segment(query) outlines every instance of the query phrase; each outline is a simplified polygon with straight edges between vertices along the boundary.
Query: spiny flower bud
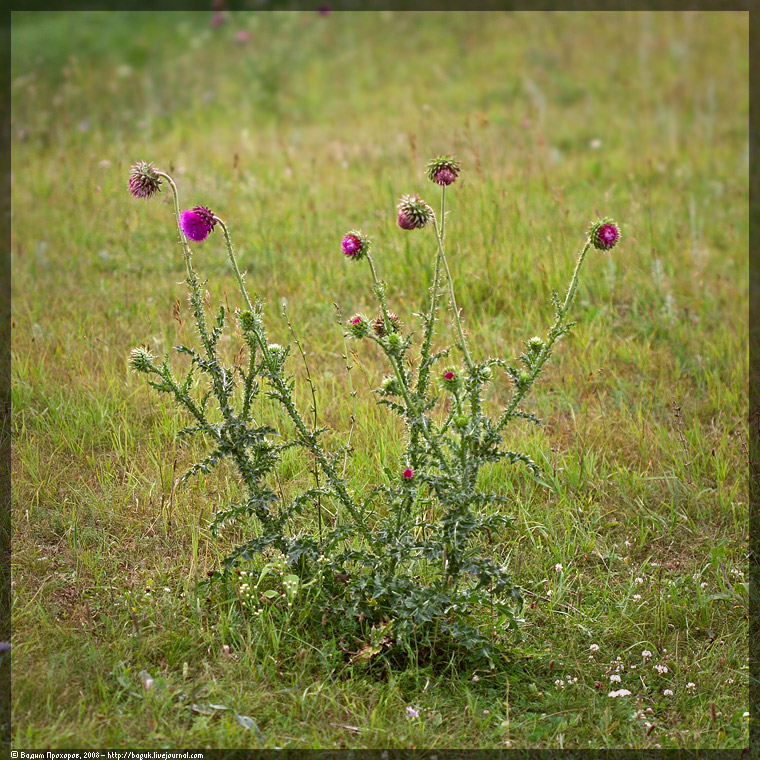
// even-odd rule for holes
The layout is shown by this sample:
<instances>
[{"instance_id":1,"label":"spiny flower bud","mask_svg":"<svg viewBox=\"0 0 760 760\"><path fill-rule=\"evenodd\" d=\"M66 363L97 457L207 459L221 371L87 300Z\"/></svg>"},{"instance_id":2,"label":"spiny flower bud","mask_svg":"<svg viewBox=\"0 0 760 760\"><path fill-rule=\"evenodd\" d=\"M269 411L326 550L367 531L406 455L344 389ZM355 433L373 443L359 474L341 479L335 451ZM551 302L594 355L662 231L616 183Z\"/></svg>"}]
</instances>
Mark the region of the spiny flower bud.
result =
<instances>
[{"instance_id":1,"label":"spiny flower bud","mask_svg":"<svg viewBox=\"0 0 760 760\"><path fill-rule=\"evenodd\" d=\"M256 326L256 318L252 312L248 310L238 312L238 318L241 326L244 331L253 331Z\"/></svg>"},{"instance_id":2,"label":"spiny flower bud","mask_svg":"<svg viewBox=\"0 0 760 760\"><path fill-rule=\"evenodd\" d=\"M143 347L135 347L130 354L129 364L133 372L150 373L153 369L152 361L155 357Z\"/></svg>"},{"instance_id":3,"label":"spiny flower bud","mask_svg":"<svg viewBox=\"0 0 760 760\"><path fill-rule=\"evenodd\" d=\"M372 323L372 331L379 337L386 336L387 332L396 333L400 331L402 325L398 316L392 312L388 312L388 329L386 332L386 326L383 314L380 314Z\"/></svg>"},{"instance_id":4,"label":"spiny flower bud","mask_svg":"<svg viewBox=\"0 0 760 760\"><path fill-rule=\"evenodd\" d=\"M478 377L481 383L486 383L492 380L493 372L490 366L486 365L480 367L478 373Z\"/></svg>"},{"instance_id":5,"label":"spiny flower bud","mask_svg":"<svg viewBox=\"0 0 760 760\"><path fill-rule=\"evenodd\" d=\"M401 197L397 207L399 211L397 220L398 226L403 229L410 230L424 227L430 221L433 216L432 208L423 200L418 195L405 195Z\"/></svg>"},{"instance_id":6,"label":"spiny flower bud","mask_svg":"<svg viewBox=\"0 0 760 760\"><path fill-rule=\"evenodd\" d=\"M449 368L443 374L440 381L442 387L449 392L454 392L460 388L462 384L461 374L457 369Z\"/></svg>"},{"instance_id":7,"label":"spiny flower bud","mask_svg":"<svg viewBox=\"0 0 760 760\"><path fill-rule=\"evenodd\" d=\"M527 347L531 353L537 354L544 348L544 342L539 336L535 336L527 341Z\"/></svg>"},{"instance_id":8,"label":"spiny flower bud","mask_svg":"<svg viewBox=\"0 0 760 760\"><path fill-rule=\"evenodd\" d=\"M388 347L392 350L395 351L400 348L402 343L401 336L397 333L391 333L387 338Z\"/></svg>"},{"instance_id":9,"label":"spiny flower bud","mask_svg":"<svg viewBox=\"0 0 760 760\"><path fill-rule=\"evenodd\" d=\"M152 163L141 161L136 163L131 167L128 186L132 195L138 198L148 199L156 193L160 192L161 178L156 172Z\"/></svg>"},{"instance_id":10,"label":"spiny flower bud","mask_svg":"<svg viewBox=\"0 0 760 760\"><path fill-rule=\"evenodd\" d=\"M393 376L385 376L382 380L380 390L381 395L399 395L401 391L397 378Z\"/></svg>"},{"instance_id":11,"label":"spiny flower bud","mask_svg":"<svg viewBox=\"0 0 760 760\"><path fill-rule=\"evenodd\" d=\"M349 319L347 323L347 329L352 336L359 339L366 337L369 333L370 327L368 320L363 315L357 314Z\"/></svg>"},{"instance_id":12,"label":"spiny flower bud","mask_svg":"<svg viewBox=\"0 0 760 760\"><path fill-rule=\"evenodd\" d=\"M427 175L429 179L439 185L450 185L455 181L460 171L459 163L450 156L439 156L427 163Z\"/></svg>"},{"instance_id":13,"label":"spiny flower bud","mask_svg":"<svg viewBox=\"0 0 760 760\"><path fill-rule=\"evenodd\" d=\"M216 218L211 210L204 206L197 206L190 210L186 210L181 213L180 226L184 234L190 239L197 242L203 241L214 228L217 222Z\"/></svg>"},{"instance_id":14,"label":"spiny flower bud","mask_svg":"<svg viewBox=\"0 0 760 760\"><path fill-rule=\"evenodd\" d=\"M608 218L603 218L592 223L589 230L589 236L594 247L600 250L610 250L616 245L620 238L620 232L618 227L612 219Z\"/></svg>"},{"instance_id":15,"label":"spiny flower bud","mask_svg":"<svg viewBox=\"0 0 760 760\"><path fill-rule=\"evenodd\" d=\"M465 414L461 414L456 417L454 421L457 428L461 430L467 427L469 422L469 418Z\"/></svg>"},{"instance_id":16,"label":"spiny flower bud","mask_svg":"<svg viewBox=\"0 0 760 760\"><path fill-rule=\"evenodd\" d=\"M345 256L351 260L358 261L364 258L369 251L370 243L369 237L365 235L359 230L352 230L345 235L342 241L342 249Z\"/></svg>"},{"instance_id":17,"label":"spiny flower bud","mask_svg":"<svg viewBox=\"0 0 760 760\"><path fill-rule=\"evenodd\" d=\"M274 343L270 343L268 346L268 350L271 354L279 356L283 354L283 348L280 344Z\"/></svg>"},{"instance_id":18,"label":"spiny flower bud","mask_svg":"<svg viewBox=\"0 0 760 760\"><path fill-rule=\"evenodd\" d=\"M527 387L530 381L531 377L529 373L524 370L519 371L515 380L516 383L519 388Z\"/></svg>"}]
</instances>

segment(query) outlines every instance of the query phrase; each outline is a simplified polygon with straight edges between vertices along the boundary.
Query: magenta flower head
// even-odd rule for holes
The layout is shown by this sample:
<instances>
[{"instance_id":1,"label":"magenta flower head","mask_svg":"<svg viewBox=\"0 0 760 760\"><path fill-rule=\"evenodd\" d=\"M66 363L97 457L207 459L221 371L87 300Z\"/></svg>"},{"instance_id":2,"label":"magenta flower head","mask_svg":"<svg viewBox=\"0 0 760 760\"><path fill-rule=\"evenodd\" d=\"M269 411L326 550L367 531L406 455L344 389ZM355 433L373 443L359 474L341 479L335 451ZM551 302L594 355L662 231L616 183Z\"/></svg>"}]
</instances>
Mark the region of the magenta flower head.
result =
<instances>
[{"instance_id":1,"label":"magenta flower head","mask_svg":"<svg viewBox=\"0 0 760 760\"><path fill-rule=\"evenodd\" d=\"M454 368L448 368L443 374L440 381L442 387L447 391L454 392L460 388L462 384L462 380L461 373Z\"/></svg>"},{"instance_id":2,"label":"magenta flower head","mask_svg":"<svg viewBox=\"0 0 760 760\"><path fill-rule=\"evenodd\" d=\"M367 318L360 314L356 314L348 319L347 326L348 332L354 337L360 339L365 337L369 334L370 326Z\"/></svg>"},{"instance_id":3,"label":"magenta flower head","mask_svg":"<svg viewBox=\"0 0 760 760\"><path fill-rule=\"evenodd\" d=\"M380 314L372 323L372 331L379 337L383 337L389 333L393 334L399 332L402 326L399 318L394 312L388 312L388 330L386 330L385 320L383 314Z\"/></svg>"},{"instance_id":4,"label":"magenta flower head","mask_svg":"<svg viewBox=\"0 0 760 760\"><path fill-rule=\"evenodd\" d=\"M217 222L216 218L211 210L204 206L197 206L190 210L186 210L181 213L180 224L183 233L190 239L197 242L203 241L214 228Z\"/></svg>"},{"instance_id":5,"label":"magenta flower head","mask_svg":"<svg viewBox=\"0 0 760 760\"><path fill-rule=\"evenodd\" d=\"M408 468L403 471L402 476L405 481L411 481L414 477L414 471L412 468Z\"/></svg>"},{"instance_id":6,"label":"magenta flower head","mask_svg":"<svg viewBox=\"0 0 760 760\"><path fill-rule=\"evenodd\" d=\"M604 218L591 224L589 231L589 237L594 247L600 250L610 250L619 242L620 236L620 232L619 228L613 220L609 218Z\"/></svg>"},{"instance_id":7,"label":"magenta flower head","mask_svg":"<svg viewBox=\"0 0 760 760\"><path fill-rule=\"evenodd\" d=\"M351 260L358 261L365 257L369 250L370 244L369 236L364 235L360 230L352 230L345 235L342 241L342 249L345 256Z\"/></svg>"},{"instance_id":8,"label":"magenta flower head","mask_svg":"<svg viewBox=\"0 0 760 760\"><path fill-rule=\"evenodd\" d=\"M431 207L417 195L403 195L400 200L397 207L399 212L397 222L399 227L403 229L410 230L424 227L433 217L433 212Z\"/></svg>"},{"instance_id":9,"label":"magenta flower head","mask_svg":"<svg viewBox=\"0 0 760 760\"><path fill-rule=\"evenodd\" d=\"M459 175L460 169L458 162L450 156L439 156L427 163L427 175L429 179L439 185L449 185L453 183Z\"/></svg>"},{"instance_id":10,"label":"magenta flower head","mask_svg":"<svg viewBox=\"0 0 760 760\"><path fill-rule=\"evenodd\" d=\"M152 163L141 161L136 163L131 167L128 184L130 192L134 197L148 199L156 193L160 192L161 178L157 173Z\"/></svg>"}]
</instances>

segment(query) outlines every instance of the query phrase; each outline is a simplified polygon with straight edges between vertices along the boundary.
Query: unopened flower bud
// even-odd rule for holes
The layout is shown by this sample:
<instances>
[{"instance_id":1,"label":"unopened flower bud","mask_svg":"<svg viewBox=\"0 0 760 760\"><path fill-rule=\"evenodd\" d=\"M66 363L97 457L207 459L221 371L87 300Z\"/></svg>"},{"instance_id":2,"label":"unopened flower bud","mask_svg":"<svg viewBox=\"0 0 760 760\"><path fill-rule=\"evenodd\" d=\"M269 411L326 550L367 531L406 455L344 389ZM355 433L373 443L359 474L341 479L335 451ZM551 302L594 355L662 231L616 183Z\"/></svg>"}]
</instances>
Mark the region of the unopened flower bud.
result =
<instances>
[{"instance_id":1,"label":"unopened flower bud","mask_svg":"<svg viewBox=\"0 0 760 760\"><path fill-rule=\"evenodd\" d=\"M448 156L440 156L427 163L427 175L430 180L440 185L451 185L456 179L460 170L458 162L454 159Z\"/></svg>"},{"instance_id":2,"label":"unopened flower bud","mask_svg":"<svg viewBox=\"0 0 760 760\"><path fill-rule=\"evenodd\" d=\"M152 361L155 357L143 347L135 347L130 354L129 364L133 372L150 373L153 369Z\"/></svg>"},{"instance_id":3,"label":"unopened flower bud","mask_svg":"<svg viewBox=\"0 0 760 760\"><path fill-rule=\"evenodd\" d=\"M387 338L388 345L390 349L395 350L399 349L402 343L401 336L397 333L391 333Z\"/></svg>"},{"instance_id":4,"label":"unopened flower bud","mask_svg":"<svg viewBox=\"0 0 760 760\"><path fill-rule=\"evenodd\" d=\"M544 342L539 336L535 336L530 339L527 343L528 348L531 353L537 354L544 348Z\"/></svg>"},{"instance_id":5,"label":"unopened flower bud","mask_svg":"<svg viewBox=\"0 0 760 760\"><path fill-rule=\"evenodd\" d=\"M430 206L417 195L403 195L397 207L399 212L397 222L399 227L403 229L410 230L424 227L433 218L433 212Z\"/></svg>"},{"instance_id":6,"label":"unopened flower bud","mask_svg":"<svg viewBox=\"0 0 760 760\"><path fill-rule=\"evenodd\" d=\"M382 380L380 388L380 394L389 396L394 395L399 395L401 391L397 378L393 376L385 376Z\"/></svg>"},{"instance_id":7,"label":"unopened flower bud","mask_svg":"<svg viewBox=\"0 0 760 760\"><path fill-rule=\"evenodd\" d=\"M248 310L238 312L238 318L241 326L244 331L254 331L256 324L256 318L252 312Z\"/></svg>"},{"instance_id":8,"label":"unopened flower bud","mask_svg":"<svg viewBox=\"0 0 760 760\"><path fill-rule=\"evenodd\" d=\"M469 423L469 419L466 415L462 414L457 416L454 421L457 428L461 430L465 429Z\"/></svg>"},{"instance_id":9,"label":"unopened flower bud","mask_svg":"<svg viewBox=\"0 0 760 760\"><path fill-rule=\"evenodd\" d=\"M600 250L610 250L617 244L620 238L620 232L618 227L612 219L608 218L604 218L591 224L589 231L589 236L594 247Z\"/></svg>"}]
</instances>

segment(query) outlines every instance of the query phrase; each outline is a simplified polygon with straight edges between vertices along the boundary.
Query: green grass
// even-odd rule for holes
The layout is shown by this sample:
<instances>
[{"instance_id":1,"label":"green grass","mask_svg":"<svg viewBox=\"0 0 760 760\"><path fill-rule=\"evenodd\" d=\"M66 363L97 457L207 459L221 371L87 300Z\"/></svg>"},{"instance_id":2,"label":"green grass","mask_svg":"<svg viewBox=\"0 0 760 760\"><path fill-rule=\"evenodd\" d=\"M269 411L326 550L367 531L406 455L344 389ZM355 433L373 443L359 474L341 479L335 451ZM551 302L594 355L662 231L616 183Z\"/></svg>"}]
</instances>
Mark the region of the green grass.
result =
<instances>
[{"instance_id":1,"label":"green grass","mask_svg":"<svg viewBox=\"0 0 760 760\"><path fill-rule=\"evenodd\" d=\"M275 13L241 14L213 31L207 14L108 13L14 14L12 27L13 741L16 748L116 747L743 747L748 741L747 577L748 15L740 13ZM513 355L551 322L550 292L566 284L590 218L610 214L623 224L624 240L611 254L594 253L586 265L573 314L578 323L556 354L530 404L546 426L510 428L506 437L542 465L545 488L516 467L493 467L483 475L513 502L517 532L493 538L527 596L522 637L498 671L474 671L455 659L401 668L346 666L339 633L309 621L306 598L292 617L253 617L234 604L196 594L196 585L242 534L211 539L208 518L238 487L225 470L174 490L173 480L200 450L173 441L186 420L126 367L128 352L140 342L161 353L193 338L169 199L138 203L125 191L129 164L142 158L174 172L187 205L208 204L228 221L251 287L266 299L271 339L288 342L278 303L285 298L317 381L320 422L332 428L332 445L344 443L351 412L334 301L347 313L371 308L366 272L346 264L338 249L343 231L359 226L371 235L391 306L409 326L424 300L435 252L432 235L404 233L395 226L394 203L403 192L433 193L422 172L425 160L444 151L460 157L463 175L449 196L447 235L457 292L476 355ZM361 489L395 463L402 433L370 393L384 372L377 352L360 343L352 358L357 398L350 485ZM196 247L195 264L208 283L212 303L240 304L220 239ZM310 482L309 461L293 455L280 472L288 487ZM234 42L242 26L253 34L248 46ZM311 399L303 382L298 393L305 411ZM610 699L609 690L624 687L632 695ZM621 683L609 682L621 661ZM155 679L146 691L140 671Z\"/></svg>"}]
</instances>

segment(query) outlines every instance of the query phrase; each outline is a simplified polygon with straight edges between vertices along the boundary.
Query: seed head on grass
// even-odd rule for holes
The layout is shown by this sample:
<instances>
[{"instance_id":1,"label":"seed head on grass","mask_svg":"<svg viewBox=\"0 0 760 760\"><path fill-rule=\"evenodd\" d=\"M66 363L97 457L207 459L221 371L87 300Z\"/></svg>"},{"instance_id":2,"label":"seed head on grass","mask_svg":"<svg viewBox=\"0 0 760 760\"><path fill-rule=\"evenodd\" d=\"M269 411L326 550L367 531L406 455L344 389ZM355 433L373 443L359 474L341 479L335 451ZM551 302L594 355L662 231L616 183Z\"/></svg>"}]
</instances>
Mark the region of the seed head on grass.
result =
<instances>
[{"instance_id":1,"label":"seed head on grass","mask_svg":"<svg viewBox=\"0 0 760 760\"><path fill-rule=\"evenodd\" d=\"M139 161L131 167L128 184L130 193L137 198L147 199L153 196L155 193L160 192L161 178L157 173L152 162Z\"/></svg>"},{"instance_id":2,"label":"seed head on grass","mask_svg":"<svg viewBox=\"0 0 760 760\"><path fill-rule=\"evenodd\" d=\"M369 237L365 235L359 230L352 230L343 237L342 244L342 249L345 256L351 260L358 261L364 258L368 252L370 243Z\"/></svg>"},{"instance_id":3,"label":"seed head on grass","mask_svg":"<svg viewBox=\"0 0 760 760\"><path fill-rule=\"evenodd\" d=\"M416 195L403 195L397 206L399 212L397 222L399 227L408 230L425 227L432 218L433 214L432 208L421 198Z\"/></svg>"},{"instance_id":4,"label":"seed head on grass","mask_svg":"<svg viewBox=\"0 0 760 760\"><path fill-rule=\"evenodd\" d=\"M181 213L180 225L184 234L190 239L196 242L203 241L214 228L217 222L216 218L211 210L204 206L197 206L190 210L186 210Z\"/></svg>"},{"instance_id":5,"label":"seed head on grass","mask_svg":"<svg viewBox=\"0 0 760 760\"><path fill-rule=\"evenodd\" d=\"M439 156L427 163L427 175L430 180L441 186L447 186L453 183L458 177L460 170L459 164L456 160L449 156Z\"/></svg>"},{"instance_id":6,"label":"seed head on grass","mask_svg":"<svg viewBox=\"0 0 760 760\"><path fill-rule=\"evenodd\" d=\"M600 250L610 250L617 244L620 238L620 232L618 227L612 219L608 218L595 221L589 229L589 236L594 247Z\"/></svg>"}]
</instances>

